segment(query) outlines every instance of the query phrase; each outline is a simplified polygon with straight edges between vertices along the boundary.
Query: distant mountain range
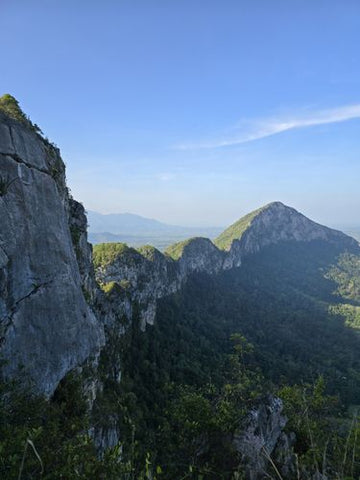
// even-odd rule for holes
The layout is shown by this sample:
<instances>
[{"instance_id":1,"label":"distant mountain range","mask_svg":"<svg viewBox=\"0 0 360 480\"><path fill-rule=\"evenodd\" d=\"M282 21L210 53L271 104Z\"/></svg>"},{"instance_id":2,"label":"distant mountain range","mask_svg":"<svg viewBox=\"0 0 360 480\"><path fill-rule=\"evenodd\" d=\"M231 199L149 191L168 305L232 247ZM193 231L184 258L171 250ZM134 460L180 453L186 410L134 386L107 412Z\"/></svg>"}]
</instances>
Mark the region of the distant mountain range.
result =
<instances>
[{"instance_id":1,"label":"distant mountain range","mask_svg":"<svg viewBox=\"0 0 360 480\"><path fill-rule=\"evenodd\" d=\"M183 240L194 236L206 237L211 239L217 237L224 229L220 227L188 227L166 224L156 220L129 213L109 214L103 214L92 211L88 211L89 235L89 240L92 244L115 242L123 242L133 246L138 246L148 244L155 246L156 248L163 249L175 242Z\"/></svg>"},{"instance_id":2,"label":"distant mountain range","mask_svg":"<svg viewBox=\"0 0 360 480\"><path fill-rule=\"evenodd\" d=\"M126 243L131 246L137 247L143 245L149 244L161 250L163 250L173 243L193 237L203 237L214 239L223 231L223 227L188 227L175 225L171 225L152 219L129 213L109 214L103 214L89 210L87 214L89 226L88 233L89 241L93 244L116 242ZM336 227L349 235L360 241L360 226L347 227L343 226Z\"/></svg>"}]
</instances>

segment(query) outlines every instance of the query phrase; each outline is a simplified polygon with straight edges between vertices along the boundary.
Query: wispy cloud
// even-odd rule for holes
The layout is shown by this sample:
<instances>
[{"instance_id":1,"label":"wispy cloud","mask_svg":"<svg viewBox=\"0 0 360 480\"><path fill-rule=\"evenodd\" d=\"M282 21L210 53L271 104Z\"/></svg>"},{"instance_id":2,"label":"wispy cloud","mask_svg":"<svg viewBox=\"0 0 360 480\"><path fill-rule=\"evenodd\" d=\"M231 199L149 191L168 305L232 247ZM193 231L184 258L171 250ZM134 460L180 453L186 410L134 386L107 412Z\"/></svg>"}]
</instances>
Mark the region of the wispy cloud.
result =
<instances>
[{"instance_id":1,"label":"wispy cloud","mask_svg":"<svg viewBox=\"0 0 360 480\"><path fill-rule=\"evenodd\" d=\"M286 117L272 117L245 123L243 121L243 126L236 129L237 133L230 136L223 136L215 140L177 145L176 148L180 150L221 148L222 147L233 146L253 141L291 130L295 129L341 122L353 119L360 118L360 104L354 104L330 109L307 112L306 115L295 115Z\"/></svg>"}]
</instances>

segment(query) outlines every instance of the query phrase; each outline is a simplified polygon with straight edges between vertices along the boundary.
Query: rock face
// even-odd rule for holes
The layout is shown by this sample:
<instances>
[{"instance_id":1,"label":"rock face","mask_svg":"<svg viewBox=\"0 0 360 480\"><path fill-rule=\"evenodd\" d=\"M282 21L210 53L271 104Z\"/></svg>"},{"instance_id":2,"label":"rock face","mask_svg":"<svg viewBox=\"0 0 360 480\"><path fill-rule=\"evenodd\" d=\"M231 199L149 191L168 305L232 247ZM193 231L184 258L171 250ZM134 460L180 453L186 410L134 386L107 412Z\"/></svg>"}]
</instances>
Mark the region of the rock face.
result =
<instances>
[{"instance_id":1,"label":"rock face","mask_svg":"<svg viewBox=\"0 0 360 480\"><path fill-rule=\"evenodd\" d=\"M82 289L82 282L72 238L83 233L75 229L72 213L77 204L70 199L65 182L65 169L58 150L24 125L1 114L0 124L0 309L1 355L5 361L4 372L6 376L20 375L31 380L32 385L36 391L50 395L68 371L84 362L89 356L97 354L104 340L102 327L85 300ZM87 265L83 265L82 277L85 283Z\"/></svg>"},{"instance_id":2,"label":"rock face","mask_svg":"<svg viewBox=\"0 0 360 480\"><path fill-rule=\"evenodd\" d=\"M136 250L132 248L126 248L115 257L113 261L103 264L97 263L96 276L100 284L107 285L115 282L119 293L119 298L128 299L126 306L128 311L124 312L126 319L131 320L132 310L128 308L128 303L138 305L142 328L147 324L153 324L156 314L156 304L157 300L178 291L189 276L195 273L204 272L211 274L216 274L223 268L224 260L224 253L218 250L209 239L201 238L192 238L184 244L181 257L176 261L168 255L163 254L153 247L146 246Z\"/></svg>"},{"instance_id":3,"label":"rock face","mask_svg":"<svg viewBox=\"0 0 360 480\"><path fill-rule=\"evenodd\" d=\"M295 440L294 435L287 436L283 431L287 421L286 417L282 414L283 406L281 399L269 396L249 413L239 432L234 435L233 441L236 451L241 455L241 463L245 466L246 472L246 478L249 480L259 480L265 478L278 478L276 463L277 455L281 454L281 474L286 474L285 478L292 478L295 470L295 458L292 450L292 446Z\"/></svg>"}]
</instances>

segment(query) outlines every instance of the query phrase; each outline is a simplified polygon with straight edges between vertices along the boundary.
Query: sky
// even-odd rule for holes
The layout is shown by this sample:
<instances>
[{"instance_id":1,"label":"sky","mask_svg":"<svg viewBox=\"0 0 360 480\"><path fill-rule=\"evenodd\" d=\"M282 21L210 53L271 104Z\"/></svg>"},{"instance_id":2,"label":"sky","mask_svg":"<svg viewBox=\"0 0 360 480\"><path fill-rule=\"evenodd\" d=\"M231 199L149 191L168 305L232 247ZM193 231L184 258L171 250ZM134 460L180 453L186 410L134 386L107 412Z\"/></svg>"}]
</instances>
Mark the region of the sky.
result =
<instances>
[{"instance_id":1,"label":"sky","mask_svg":"<svg viewBox=\"0 0 360 480\"><path fill-rule=\"evenodd\" d=\"M193 226L226 226L250 211L272 201L280 201L295 208L318 222L332 226L360 225L360 2L356 0L96 0L0 0L1 41L0 46L0 92L13 94L29 116L60 149L67 168L67 177L73 196L89 209L104 213L130 212L174 224Z\"/></svg>"}]
</instances>

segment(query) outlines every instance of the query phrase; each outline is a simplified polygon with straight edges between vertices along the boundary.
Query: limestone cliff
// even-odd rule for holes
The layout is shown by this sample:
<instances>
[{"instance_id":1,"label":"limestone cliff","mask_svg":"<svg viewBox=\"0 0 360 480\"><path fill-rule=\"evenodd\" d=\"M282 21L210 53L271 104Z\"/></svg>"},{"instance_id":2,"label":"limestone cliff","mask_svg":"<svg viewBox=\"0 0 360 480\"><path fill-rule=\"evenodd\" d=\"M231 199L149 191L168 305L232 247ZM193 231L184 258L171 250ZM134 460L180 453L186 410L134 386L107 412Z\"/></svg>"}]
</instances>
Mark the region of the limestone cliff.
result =
<instances>
[{"instance_id":1,"label":"limestone cliff","mask_svg":"<svg viewBox=\"0 0 360 480\"><path fill-rule=\"evenodd\" d=\"M156 301L179 290L190 274L202 272L213 274L218 273L224 266L224 253L217 249L209 239L203 238L194 238L173 246L173 252L181 252L177 260L168 254L163 254L153 247L148 246L142 247L137 250L122 244L106 244L94 247L94 259L97 279L106 291L115 286L121 297L129 299L132 305L135 301L140 306L140 315L143 328L148 324L153 324L156 314ZM116 248L116 245L121 245L121 248ZM113 255L108 254L115 250Z\"/></svg>"},{"instance_id":2,"label":"limestone cliff","mask_svg":"<svg viewBox=\"0 0 360 480\"><path fill-rule=\"evenodd\" d=\"M341 245L344 250L359 251L359 244L352 238L338 231L319 225L293 209L278 202L274 202L246 216L227 229L213 243L207 238L193 238L173 245L163 254L152 247L145 247L137 250L123 246L116 251L115 246L121 244L106 244L95 246L95 265L96 277L105 290L117 286L117 291L131 303L136 302L140 305L140 313L143 329L147 323L152 324L156 316L156 301L179 290L189 276L198 273L214 275L224 270L240 267L243 258L256 253L270 245L285 242L303 242L322 241L327 243Z\"/></svg>"},{"instance_id":3,"label":"limestone cliff","mask_svg":"<svg viewBox=\"0 0 360 480\"><path fill-rule=\"evenodd\" d=\"M29 126L0 113L0 309L1 355L5 363L2 371L8 376L20 375L22 379L28 379L36 391L50 395L68 371L81 364L91 355L97 356L100 347L105 341L102 327L84 298L82 283L86 288L89 265L83 264L80 272L73 241L82 241L82 249L86 243L86 232L81 232L75 221L74 210L83 208L71 199L65 183L65 168L58 149L46 141Z\"/></svg>"}]
</instances>

